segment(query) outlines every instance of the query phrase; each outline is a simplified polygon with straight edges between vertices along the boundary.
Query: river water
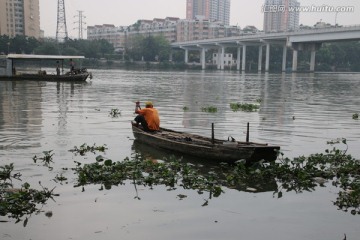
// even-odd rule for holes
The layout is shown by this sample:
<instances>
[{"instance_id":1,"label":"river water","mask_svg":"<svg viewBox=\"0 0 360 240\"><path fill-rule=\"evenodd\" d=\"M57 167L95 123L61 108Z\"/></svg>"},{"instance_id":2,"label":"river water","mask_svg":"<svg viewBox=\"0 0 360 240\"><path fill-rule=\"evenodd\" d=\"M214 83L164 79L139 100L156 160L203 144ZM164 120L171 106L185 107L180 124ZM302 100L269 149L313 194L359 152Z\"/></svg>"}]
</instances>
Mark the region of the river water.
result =
<instances>
[{"instance_id":1,"label":"river water","mask_svg":"<svg viewBox=\"0 0 360 240\"><path fill-rule=\"evenodd\" d=\"M211 136L211 123L215 123L215 138L226 138L230 135L238 140L245 140L246 123L250 122L250 140L280 145L285 157L291 158L314 153L322 153L330 147L326 142L338 138L346 138L348 143L348 153L360 159L360 121L352 118L353 114L360 112L360 74L309 74L241 74L234 72L203 72L199 71L169 72L110 70L91 70L94 78L85 83L23 82L0 82L0 165L14 163L16 172L22 172L21 182L15 180L13 185L18 186L28 181L34 189L42 189L39 183L61 195L43 205L42 213L30 215L27 227L1 216L0 230L0 239L64 240L151 239L165 240L170 239L262 239L294 240L313 239L343 239L345 233L348 239L358 239L360 235L360 217L338 210L333 204L339 190L330 184L310 192L299 193L289 192L279 199L273 196L274 187L255 193L225 188L225 193L211 200L206 207L201 206L207 196L199 195L196 191L180 189L169 191L164 187L158 185L151 190L145 187L138 187L139 200L134 198L136 194L132 184L127 184L99 192L99 186L86 186L85 191L74 186L76 176L69 168L76 167L74 161L93 163L97 155L89 153L85 156L76 156L68 150L85 143L91 145L105 145L108 149L103 155L115 161L120 161L137 153L158 155L148 147L135 145L129 122L134 118L134 102L151 100L160 113L162 127ZM230 108L230 103L255 103L261 99L259 112L233 112ZM50 150L54 152L52 170L33 161L33 157ZM55 176L63 174L68 180L62 183L54 181ZM202 112L202 107L217 107L216 113ZM111 109L119 109L121 113L119 117L110 117ZM179 193L188 196L182 200L178 198ZM47 217L44 213L50 211L53 216Z\"/></svg>"}]
</instances>

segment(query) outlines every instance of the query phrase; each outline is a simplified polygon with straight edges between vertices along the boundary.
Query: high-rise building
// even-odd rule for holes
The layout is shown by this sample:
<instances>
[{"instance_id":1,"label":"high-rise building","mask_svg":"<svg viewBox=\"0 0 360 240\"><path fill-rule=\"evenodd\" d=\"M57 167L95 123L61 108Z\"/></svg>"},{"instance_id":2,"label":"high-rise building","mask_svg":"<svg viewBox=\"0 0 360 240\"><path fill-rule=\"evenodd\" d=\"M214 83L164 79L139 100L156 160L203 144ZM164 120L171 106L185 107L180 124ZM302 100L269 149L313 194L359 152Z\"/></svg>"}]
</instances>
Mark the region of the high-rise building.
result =
<instances>
[{"instance_id":1,"label":"high-rise building","mask_svg":"<svg viewBox=\"0 0 360 240\"><path fill-rule=\"evenodd\" d=\"M222 23L228 26L230 23L230 0L187 0L186 11L186 19L191 20L204 20L217 21Z\"/></svg>"},{"instance_id":2,"label":"high-rise building","mask_svg":"<svg viewBox=\"0 0 360 240\"><path fill-rule=\"evenodd\" d=\"M264 25L263 27L265 32L269 32L290 31L297 30L299 27L299 11L295 9L299 8L300 4L297 0L265 0L265 3L263 7L264 17Z\"/></svg>"},{"instance_id":3,"label":"high-rise building","mask_svg":"<svg viewBox=\"0 0 360 240\"><path fill-rule=\"evenodd\" d=\"M21 35L38 38L41 36L40 25L40 21L39 0L0 0L0 35L6 35L10 37L14 37L17 35Z\"/></svg>"}]
</instances>

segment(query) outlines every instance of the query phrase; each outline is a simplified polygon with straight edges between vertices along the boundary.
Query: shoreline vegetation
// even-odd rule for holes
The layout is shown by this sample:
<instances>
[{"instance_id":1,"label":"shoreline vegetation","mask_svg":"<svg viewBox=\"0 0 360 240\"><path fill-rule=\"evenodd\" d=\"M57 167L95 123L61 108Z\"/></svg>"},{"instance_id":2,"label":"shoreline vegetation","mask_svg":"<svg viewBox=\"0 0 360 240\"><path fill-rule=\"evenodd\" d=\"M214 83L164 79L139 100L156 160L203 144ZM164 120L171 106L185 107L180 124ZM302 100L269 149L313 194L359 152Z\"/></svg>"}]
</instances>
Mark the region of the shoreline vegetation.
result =
<instances>
[{"instance_id":1,"label":"shoreline vegetation","mask_svg":"<svg viewBox=\"0 0 360 240\"><path fill-rule=\"evenodd\" d=\"M198 70L202 70L201 64L197 62L188 63L180 62L172 62L168 61L164 62L155 62L135 61L117 60L95 59L85 59L83 64L85 68L92 69L115 69L138 70ZM332 73L347 72L351 73L354 72L360 72L360 70L353 70L349 68L333 68L328 66L321 69L317 68L315 72L334 72ZM205 71L218 71L217 65L207 63ZM236 68L236 64L231 66L225 66L223 71L227 71L240 72ZM304 73L309 72L308 68L309 69L308 65L303 65L298 68L297 72ZM250 70L248 69L244 72L249 73L257 73L257 65L253 65ZM273 68L270 67L270 73L277 73L282 72L277 70L277 67ZM292 72L292 70L288 68L285 72Z\"/></svg>"},{"instance_id":2,"label":"shoreline vegetation","mask_svg":"<svg viewBox=\"0 0 360 240\"><path fill-rule=\"evenodd\" d=\"M43 39L40 41L36 39L19 36L12 38L5 36L0 36L0 55L5 55L10 53L27 54L52 55L80 55L86 57L82 65L87 68L102 68L154 70L163 69L190 69L201 70L199 50L189 50L188 55L188 64L184 63L185 55L184 50L177 49L173 49L167 39L163 36L143 36L139 35L133 39L122 49L115 50L114 46L104 39L100 40L68 39L62 43L58 43L53 39ZM316 51L316 59L315 72L360 72L360 61L357 53L360 51L360 41L352 40L352 41L327 43L323 43L320 48ZM271 46L269 64L270 72L281 72L282 68L283 51L283 47L278 45ZM257 72L258 66L259 51L257 46L253 47L249 46L246 52L246 72ZM310 51L305 50L298 53L298 72L308 72L310 68ZM206 70L217 70L217 66L213 62L214 58L213 54L218 50L210 49L205 53ZM293 55L291 51L287 51L286 71L291 72L292 60ZM237 59L237 47L227 47L226 53L232 54L233 61ZM230 66L226 65L224 70L236 71L236 63ZM261 62L265 63L265 54ZM51 67L55 66L55 64L48 66Z\"/></svg>"},{"instance_id":3,"label":"shoreline vegetation","mask_svg":"<svg viewBox=\"0 0 360 240\"><path fill-rule=\"evenodd\" d=\"M147 187L150 191L158 185L165 186L168 191L179 189L195 190L199 195L206 195L201 206L211 205L211 199L226 194L226 189L236 189L240 191L257 192L272 192L273 198L283 198L286 192L294 192L298 193L315 191L319 187L325 187L330 184L339 190L337 197L331 200L338 210L360 216L360 160L354 158L347 153L348 148L346 139L338 139L328 142L329 148L323 153L318 153L307 156L300 156L293 159L285 158L280 151L278 159L273 163L259 162L251 166L247 166L244 161L240 160L234 164L221 163L206 171L203 166L187 163L174 156L161 160L149 159L138 153L130 158L126 158L122 161L115 161L106 158L101 155L97 155L92 163L84 164L76 161L72 168L60 169L64 171L72 171L76 178L72 183L63 175L55 174L53 163L57 160L53 150L43 152L40 156L33 156L33 162L39 167L47 167L54 180L55 184L73 184L75 189L79 188L85 192L88 185L98 185L100 191L127 184L133 184L135 191L134 199L141 201L141 197L137 191L137 186ZM39 180L40 190L36 190L28 183L21 183L21 172L14 173L14 164L0 166L0 217L0 222L11 222L13 218L16 224L22 221L25 228L32 214L38 214L44 211L46 216L52 217L52 210L45 212L43 208L49 200L53 200L60 195L56 193L56 186L48 188L41 185L41 179ZM90 146L85 143L68 151L77 156L86 157L87 153L97 154L106 152L106 145L98 146ZM181 200L188 196L180 194L176 197Z\"/></svg>"}]
</instances>

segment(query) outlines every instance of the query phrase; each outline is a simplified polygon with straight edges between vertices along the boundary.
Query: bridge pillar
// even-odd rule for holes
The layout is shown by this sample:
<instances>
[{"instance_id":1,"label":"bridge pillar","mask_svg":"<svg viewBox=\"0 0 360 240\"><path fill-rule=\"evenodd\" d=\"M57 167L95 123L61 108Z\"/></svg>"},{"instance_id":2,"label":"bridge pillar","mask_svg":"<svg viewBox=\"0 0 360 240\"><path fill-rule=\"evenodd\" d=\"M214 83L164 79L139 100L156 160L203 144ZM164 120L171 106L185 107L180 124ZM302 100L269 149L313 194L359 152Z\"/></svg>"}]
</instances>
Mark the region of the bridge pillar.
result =
<instances>
[{"instance_id":1,"label":"bridge pillar","mask_svg":"<svg viewBox=\"0 0 360 240\"><path fill-rule=\"evenodd\" d=\"M246 69L246 45L243 45L242 58L242 71L244 72Z\"/></svg>"},{"instance_id":2,"label":"bridge pillar","mask_svg":"<svg viewBox=\"0 0 360 240\"><path fill-rule=\"evenodd\" d=\"M315 70L315 61L316 53L315 49L313 50L311 50L311 54L310 65L310 72L314 72Z\"/></svg>"},{"instance_id":3,"label":"bridge pillar","mask_svg":"<svg viewBox=\"0 0 360 240\"><path fill-rule=\"evenodd\" d=\"M261 44L259 47L258 65L258 72L261 72L262 70L262 57L263 47Z\"/></svg>"},{"instance_id":4,"label":"bridge pillar","mask_svg":"<svg viewBox=\"0 0 360 240\"><path fill-rule=\"evenodd\" d=\"M310 64L310 71L313 72L315 71L315 66L316 60L315 62L316 56L316 51L321 47L321 43L313 43L312 45L311 43L310 49L311 53Z\"/></svg>"},{"instance_id":5,"label":"bridge pillar","mask_svg":"<svg viewBox=\"0 0 360 240\"><path fill-rule=\"evenodd\" d=\"M225 47L222 46L221 49L221 59L220 57L221 61L221 70L224 70L224 59L225 51Z\"/></svg>"},{"instance_id":6,"label":"bridge pillar","mask_svg":"<svg viewBox=\"0 0 360 240\"><path fill-rule=\"evenodd\" d=\"M203 48L201 50L201 56L200 61L202 65L202 69L205 70L206 68L206 63L205 54L206 56L205 52L206 54L206 50L207 49Z\"/></svg>"},{"instance_id":7,"label":"bridge pillar","mask_svg":"<svg viewBox=\"0 0 360 240\"><path fill-rule=\"evenodd\" d=\"M170 50L169 59L170 62L172 62L173 58L173 52L174 51Z\"/></svg>"},{"instance_id":8,"label":"bridge pillar","mask_svg":"<svg viewBox=\"0 0 360 240\"><path fill-rule=\"evenodd\" d=\"M266 59L265 72L268 72L269 70L270 54L270 45L268 42L266 45Z\"/></svg>"},{"instance_id":9,"label":"bridge pillar","mask_svg":"<svg viewBox=\"0 0 360 240\"><path fill-rule=\"evenodd\" d=\"M217 69L220 70L221 68L221 62L220 64L221 60L221 48L218 48L217 59Z\"/></svg>"},{"instance_id":10,"label":"bridge pillar","mask_svg":"<svg viewBox=\"0 0 360 240\"><path fill-rule=\"evenodd\" d=\"M285 44L283 47L283 51L282 66L282 72L285 72L286 70L287 53L287 47Z\"/></svg>"},{"instance_id":11,"label":"bridge pillar","mask_svg":"<svg viewBox=\"0 0 360 240\"><path fill-rule=\"evenodd\" d=\"M297 71L298 59L298 50L293 49L293 56L292 67L292 71L295 72Z\"/></svg>"},{"instance_id":12,"label":"bridge pillar","mask_svg":"<svg viewBox=\"0 0 360 240\"><path fill-rule=\"evenodd\" d=\"M185 49L185 54L184 61L187 65L188 61L188 49Z\"/></svg>"},{"instance_id":13,"label":"bridge pillar","mask_svg":"<svg viewBox=\"0 0 360 240\"><path fill-rule=\"evenodd\" d=\"M241 57L241 49L240 45L237 49L237 71L240 71Z\"/></svg>"}]
</instances>

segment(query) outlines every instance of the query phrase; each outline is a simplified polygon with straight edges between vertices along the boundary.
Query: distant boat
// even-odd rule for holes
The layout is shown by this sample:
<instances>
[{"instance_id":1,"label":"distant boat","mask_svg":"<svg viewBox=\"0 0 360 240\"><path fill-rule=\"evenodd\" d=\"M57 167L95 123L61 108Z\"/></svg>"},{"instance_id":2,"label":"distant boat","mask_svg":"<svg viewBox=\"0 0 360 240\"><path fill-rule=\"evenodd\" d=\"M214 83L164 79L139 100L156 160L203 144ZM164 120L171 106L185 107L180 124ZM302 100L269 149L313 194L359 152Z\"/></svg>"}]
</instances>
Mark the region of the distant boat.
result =
<instances>
[{"instance_id":1,"label":"distant boat","mask_svg":"<svg viewBox=\"0 0 360 240\"><path fill-rule=\"evenodd\" d=\"M62 70L58 72L64 72L64 60L69 59L84 59L84 56L72 56L50 55L38 55L16 54L10 54L0 59L0 80L7 80L11 81L16 80L22 80L45 81L71 81L75 82L84 81L89 77L92 78L91 73L88 72L86 68L81 68L72 70L67 72L63 74L49 74L45 71L40 69L36 73L22 72L18 72L16 69L16 64L20 61L30 61L35 62L50 61L54 61L54 68L58 67ZM57 63L59 66L56 66Z\"/></svg>"},{"instance_id":2,"label":"distant boat","mask_svg":"<svg viewBox=\"0 0 360 240\"><path fill-rule=\"evenodd\" d=\"M275 161L277 158L280 147L266 144L250 142L243 142L232 140L229 141L209 138L198 135L175 131L163 128L160 128L160 131L150 132L143 131L145 130L132 124L132 129L135 139L139 142L144 143L157 148L169 150L179 153L207 160L214 160L220 162L235 162L239 160L246 160L247 163L257 162L263 160L268 162Z\"/></svg>"}]
</instances>

